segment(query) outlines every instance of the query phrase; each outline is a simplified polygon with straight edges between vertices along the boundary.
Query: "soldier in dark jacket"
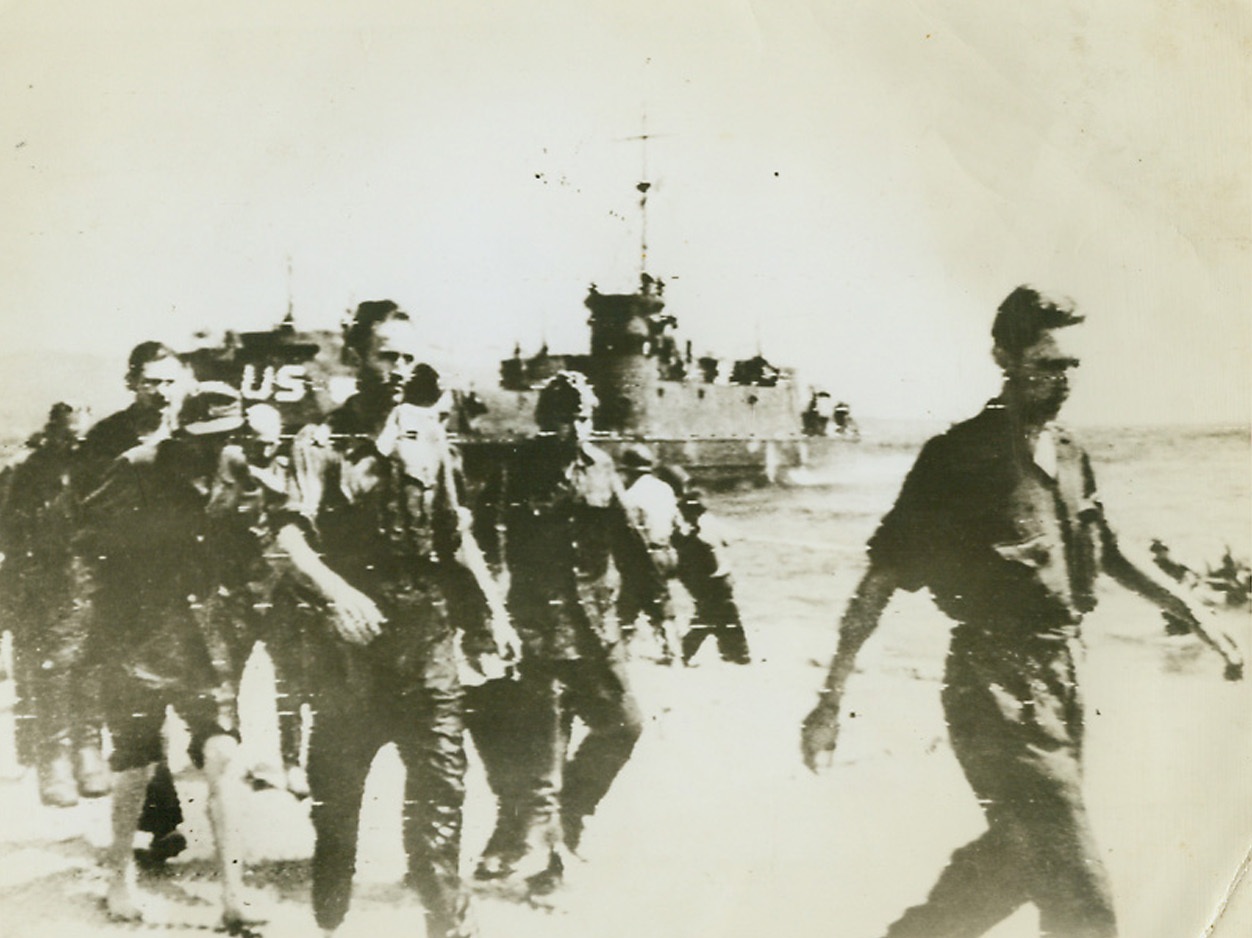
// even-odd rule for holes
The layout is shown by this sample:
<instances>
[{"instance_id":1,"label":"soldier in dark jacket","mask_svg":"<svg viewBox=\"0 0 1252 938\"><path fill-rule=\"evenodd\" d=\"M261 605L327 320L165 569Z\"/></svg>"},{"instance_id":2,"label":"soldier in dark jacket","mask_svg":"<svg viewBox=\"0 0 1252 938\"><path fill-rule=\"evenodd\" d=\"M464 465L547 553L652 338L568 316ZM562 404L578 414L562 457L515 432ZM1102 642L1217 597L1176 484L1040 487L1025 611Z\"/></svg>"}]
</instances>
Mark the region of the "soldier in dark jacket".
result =
<instances>
[{"instance_id":1,"label":"soldier in dark jacket","mask_svg":"<svg viewBox=\"0 0 1252 938\"><path fill-rule=\"evenodd\" d=\"M815 770L837 744L841 701L859 649L875 629L894 591L928 589L939 608L955 621L942 696L953 750L986 815L987 832L956 851L925 902L906 911L888 930L890 938L934 938L982 935L1027 902L1037 905L1043 933L1058 938L1111 938L1116 932L1112 895L1082 794L1083 715L1076 674L1080 624L1096 604L1095 579L1100 570L1198 631L1227 661L1227 678L1242 676L1242 657L1230 639L1206 631L1197 608L1122 552L1101 508L1089 459L1072 434L1053 423L1068 395L1068 373L1080 363L1067 345L1070 328L1082 320L1070 302L1022 286L1002 302L992 328L995 360L1005 373L1002 391L981 413L927 442L869 546L869 566L840 623L838 647L819 703L803 723L802 746L805 762Z\"/></svg>"},{"instance_id":2,"label":"soldier in dark jacket","mask_svg":"<svg viewBox=\"0 0 1252 938\"><path fill-rule=\"evenodd\" d=\"M104 418L90 428L76 456L72 482L79 503L96 491L120 455L142 444L157 442L171 435L185 397L194 382L189 371L172 348L151 339L135 346L128 357L125 385L134 397L128 406ZM150 845L138 854L145 863L159 864L186 848L186 839L178 829L184 817L170 769L163 760L156 765L148 786L138 829L151 835ZM114 609L105 605L91 610L93 636L88 640L90 665L86 678L84 696L99 695L98 669L111 657L108 636L125 628L125 623L109 623L109 615L129 616L128 608L124 604ZM87 576L82 567L93 559L79 557L79 576Z\"/></svg>"},{"instance_id":3,"label":"soldier in dark jacket","mask_svg":"<svg viewBox=\"0 0 1252 938\"><path fill-rule=\"evenodd\" d=\"M491 776L500 802L499 822L508 829L497 832L479 866L480 879L530 873L531 893L550 893L562 880L561 846L577 852L586 820L596 809L629 757L642 730L642 718L629 684L616 623L611 613L616 593L611 560L634 576L646 577L652 566L643 538L632 525L622 502L622 486L610 456L587 442L595 398L585 378L576 372L562 372L549 381L540 393L535 413L540 436L521 444L506 460L499 477L484 496L488 505L478 514L486 556L508 570L508 609L522 641L521 692L524 703L511 713L482 712L475 717L489 729L500 718L530 725L517 729L525 744L512 746L513 765L501 764ZM588 733L575 753L568 754L570 722L575 717L585 724ZM490 750L490 741L474 736L488 766L501 761Z\"/></svg>"},{"instance_id":4,"label":"soldier in dark jacket","mask_svg":"<svg viewBox=\"0 0 1252 938\"><path fill-rule=\"evenodd\" d=\"M76 804L79 796L98 797L107 793L109 780L100 757L102 721L87 673L86 651L88 622L79 599L80 581L72 548L77 512L70 475L87 418L85 411L62 402L52 407L44 429L29 440L26 457L12 468L7 481L0 529L4 612L13 637L14 667L19 696L18 751L38 768L40 797L46 805L66 807Z\"/></svg>"},{"instance_id":5,"label":"soldier in dark jacket","mask_svg":"<svg viewBox=\"0 0 1252 938\"><path fill-rule=\"evenodd\" d=\"M107 858L113 877L105 900L112 918L142 920L148 912L140 894L131 846L151 767L163 761L162 729L169 706L189 725L192 763L204 769L209 785L209 808L223 893L223 925L234 930L258 921L257 909L244 890L242 832L238 811L244 790L236 704L238 683L253 636L247 633L247 619L232 608L248 579L240 571L254 569L263 549L239 507L245 504L239 447L230 437L245 425L238 393L228 386L204 385L183 404L179 427L171 437L127 450L106 474L101 484L83 503L82 550L93 559L92 607L104 611L93 627L108 633L93 636L109 646L103 669L108 726L115 744L110 761L114 770L113 843Z\"/></svg>"}]
</instances>

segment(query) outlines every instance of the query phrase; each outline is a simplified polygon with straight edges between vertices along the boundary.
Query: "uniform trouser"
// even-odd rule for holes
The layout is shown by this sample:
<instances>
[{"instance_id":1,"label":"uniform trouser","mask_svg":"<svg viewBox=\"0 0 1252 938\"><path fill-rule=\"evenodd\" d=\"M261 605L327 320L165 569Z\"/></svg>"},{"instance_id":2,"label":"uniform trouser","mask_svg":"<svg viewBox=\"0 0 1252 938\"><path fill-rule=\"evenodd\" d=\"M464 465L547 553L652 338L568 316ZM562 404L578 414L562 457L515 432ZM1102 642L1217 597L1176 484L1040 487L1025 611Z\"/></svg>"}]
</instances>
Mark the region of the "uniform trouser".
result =
<instances>
[{"instance_id":1,"label":"uniform trouser","mask_svg":"<svg viewBox=\"0 0 1252 938\"><path fill-rule=\"evenodd\" d=\"M1108 878L1095 845L1081 789L1082 712L1077 693L1072 644L1060 640L1027 650L1001 648L992 653L972 650L954 636L943 697L954 752L985 811L988 831L956 851L924 904L908 910L888 931L889 938L954 938L981 935L1028 901L1038 906L1042 934L1056 938L1108 938L1117 934ZM992 664L989 653L1006 660Z\"/></svg>"},{"instance_id":2,"label":"uniform trouser","mask_svg":"<svg viewBox=\"0 0 1252 938\"><path fill-rule=\"evenodd\" d=\"M98 670L88 658L86 620L67 609L55 608L32 617L14 636L15 675L18 679L18 691L24 698L20 709L24 719L20 751L25 758L45 763L63 748L100 747L103 722L101 703L101 684Z\"/></svg>"},{"instance_id":3,"label":"uniform trouser","mask_svg":"<svg viewBox=\"0 0 1252 938\"><path fill-rule=\"evenodd\" d=\"M629 758L643 729L643 720L617 646L598 656L546 662L523 672L522 682L540 703L536 736L547 743L548 752L537 774L537 784L531 796L534 823L542 825L559 817L567 839L572 831L580 831L584 819L593 814ZM570 754L571 730L574 717L586 726L587 733L576 750Z\"/></svg>"},{"instance_id":4,"label":"uniform trouser","mask_svg":"<svg viewBox=\"0 0 1252 938\"><path fill-rule=\"evenodd\" d=\"M300 764L304 725L301 709L303 704L312 701L308 688L306 655L303 636L297 632L293 623L292 629L284 633L280 627L266 632L265 645L274 669L280 750L284 765L291 766Z\"/></svg>"},{"instance_id":5,"label":"uniform trouser","mask_svg":"<svg viewBox=\"0 0 1252 938\"><path fill-rule=\"evenodd\" d=\"M684 662L691 659L711 634L716 640L720 656L727 661L742 663L750 662L750 653L729 577L684 578L683 584L692 595L695 607L692 623L682 640L682 654Z\"/></svg>"},{"instance_id":6,"label":"uniform trouser","mask_svg":"<svg viewBox=\"0 0 1252 938\"><path fill-rule=\"evenodd\" d=\"M490 788L497 801L497 823L483 854L519 859L526 849L526 837L539 807L534 800L537 792L545 788L554 742L548 727L551 704L547 690L535 683L503 677L467 690L466 725L483 765Z\"/></svg>"},{"instance_id":7,"label":"uniform trouser","mask_svg":"<svg viewBox=\"0 0 1252 938\"><path fill-rule=\"evenodd\" d=\"M406 771L403 836L408 865L408 882L416 889L426 908L428 934L434 938L457 932L467 907L458 869L466 761L463 745L462 693L459 686L417 687L401 693L376 681L371 688L355 688L356 694L330 692L318 694L310 744L308 775L313 799L312 818L316 836L312 868L312 896L316 921L321 928L337 928L347 913L355 869L360 810L367 775L377 751L388 742L395 743Z\"/></svg>"},{"instance_id":8,"label":"uniform trouser","mask_svg":"<svg viewBox=\"0 0 1252 938\"><path fill-rule=\"evenodd\" d=\"M560 837L561 821L566 830L581 829L582 820L593 813L628 760L642 731L642 716L631 691L624 666L615 647L599 657L525 663L521 678L511 687L485 688L475 692L475 707L469 725L499 806L497 826L486 851L518 859L531 847L554 844ZM568 754L574 717L584 723L588 732L576 752Z\"/></svg>"}]
</instances>

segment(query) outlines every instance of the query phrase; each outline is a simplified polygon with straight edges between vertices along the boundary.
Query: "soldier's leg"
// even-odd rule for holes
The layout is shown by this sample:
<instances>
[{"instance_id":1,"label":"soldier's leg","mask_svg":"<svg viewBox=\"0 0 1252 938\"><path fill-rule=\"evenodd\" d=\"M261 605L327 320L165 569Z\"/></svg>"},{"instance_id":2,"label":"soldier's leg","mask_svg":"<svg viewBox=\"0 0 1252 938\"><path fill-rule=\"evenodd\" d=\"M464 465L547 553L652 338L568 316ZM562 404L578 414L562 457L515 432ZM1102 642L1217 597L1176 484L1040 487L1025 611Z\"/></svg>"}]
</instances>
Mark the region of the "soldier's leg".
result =
<instances>
[{"instance_id":1,"label":"soldier's leg","mask_svg":"<svg viewBox=\"0 0 1252 938\"><path fill-rule=\"evenodd\" d=\"M565 844L576 852L580 847L585 818L592 814L629 758L643 729L642 715L629 686L626 670L613 651L599 659L583 659L562 663L560 673L567 709L586 725L588 732L577 751L565 766L561 795L561 815Z\"/></svg>"},{"instance_id":2,"label":"soldier's leg","mask_svg":"<svg viewBox=\"0 0 1252 938\"><path fill-rule=\"evenodd\" d=\"M78 788L74 773L73 714L74 680L69 665L69 655L54 621L41 621L35 648L37 652L34 691L36 722L39 733L39 754L38 761L40 798L46 806L69 807L78 803Z\"/></svg>"},{"instance_id":3,"label":"soldier's leg","mask_svg":"<svg viewBox=\"0 0 1252 938\"><path fill-rule=\"evenodd\" d=\"M317 925L328 932L338 928L346 915L350 902L356 858L360 810L365 783L372 760L384 740L378 724L379 715L368 700L360 700L341 694L319 695L309 743L309 778L312 796L311 816L315 834L315 843L312 864L312 904Z\"/></svg>"},{"instance_id":4,"label":"soldier's leg","mask_svg":"<svg viewBox=\"0 0 1252 938\"><path fill-rule=\"evenodd\" d=\"M454 677L439 686L414 691L395 701L391 730L406 771L403 831L408 867L407 881L421 896L426 912L427 934L434 938L466 935L468 899L459 874L459 866L466 758L464 747L463 695Z\"/></svg>"},{"instance_id":5,"label":"soldier's leg","mask_svg":"<svg viewBox=\"0 0 1252 938\"><path fill-rule=\"evenodd\" d=\"M160 761L163 755L161 732L165 717L165 701L160 695L129 683L125 678L115 674L106 683L109 711L106 719L114 742L110 762L113 773L112 808L112 841L104 860L112 878L106 896L106 908L111 917L127 921L141 920L145 913L145 901L137 886L137 868L133 850L134 836L152 765Z\"/></svg>"},{"instance_id":6,"label":"soldier's leg","mask_svg":"<svg viewBox=\"0 0 1252 938\"><path fill-rule=\"evenodd\" d=\"M72 734L75 750L75 772L80 796L88 798L102 797L111 790L111 777L103 757L103 708L100 669L88 660L79 659L73 667L74 693Z\"/></svg>"},{"instance_id":7,"label":"soldier's leg","mask_svg":"<svg viewBox=\"0 0 1252 938\"><path fill-rule=\"evenodd\" d=\"M533 680L500 679L466 691L465 722L486 772L488 782L497 800L497 822L474 875L481 879L494 879L511 875L522 858L536 848L538 832L557 816L556 787L552 771L554 742L548 727L553 718L555 705L551 694Z\"/></svg>"},{"instance_id":8,"label":"soldier's leg","mask_svg":"<svg viewBox=\"0 0 1252 938\"><path fill-rule=\"evenodd\" d=\"M707 621L715 624L715 634L719 652L724 661L739 664L750 664L751 660L746 634L742 625L739 609L734 597L732 583L729 577L716 577L709 580L707 590Z\"/></svg>"},{"instance_id":9,"label":"soldier's leg","mask_svg":"<svg viewBox=\"0 0 1252 938\"><path fill-rule=\"evenodd\" d=\"M111 918L124 921L141 921L145 915L145 901L138 888L138 870L133 851L133 843L136 821L148 781L149 767L143 766L114 771L112 794L112 840L104 862L112 877L106 895L106 910Z\"/></svg>"},{"instance_id":10,"label":"soldier's leg","mask_svg":"<svg viewBox=\"0 0 1252 938\"><path fill-rule=\"evenodd\" d=\"M204 771L208 786L208 813L221 883L223 905L222 922L228 930L237 930L242 926L262 923L265 919L259 910L257 900L246 893L243 880L245 852L243 836L242 811L246 794L246 767L241 753L235 690L232 684L224 684L212 691L194 695L184 695L175 704L177 711L187 723L191 734L189 753L192 763Z\"/></svg>"},{"instance_id":11,"label":"soldier's leg","mask_svg":"<svg viewBox=\"0 0 1252 938\"><path fill-rule=\"evenodd\" d=\"M35 698L38 670L38 649L30 647L26 626L16 628L11 634L11 649L13 668L11 677L14 683L14 742L18 764L35 768L39 764L40 750L40 736Z\"/></svg>"},{"instance_id":12,"label":"soldier's leg","mask_svg":"<svg viewBox=\"0 0 1252 938\"><path fill-rule=\"evenodd\" d=\"M953 748L975 793L986 810L989 832L956 852L925 904L909 910L889 931L890 938L979 936L1028 900L1038 905L1045 934L1066 938L1110 938L1117 933L1106 873L1094 847L1081 793L1079 709L1046 690L1048 678L1021 683L1010 672L1005 680L1021 694L1031 694L1026 706L1001 687L995 692L951 658L943 697ZM1048 675L1050 670L1035 668L1027 674Z\"/></svg>"}]
</instances>

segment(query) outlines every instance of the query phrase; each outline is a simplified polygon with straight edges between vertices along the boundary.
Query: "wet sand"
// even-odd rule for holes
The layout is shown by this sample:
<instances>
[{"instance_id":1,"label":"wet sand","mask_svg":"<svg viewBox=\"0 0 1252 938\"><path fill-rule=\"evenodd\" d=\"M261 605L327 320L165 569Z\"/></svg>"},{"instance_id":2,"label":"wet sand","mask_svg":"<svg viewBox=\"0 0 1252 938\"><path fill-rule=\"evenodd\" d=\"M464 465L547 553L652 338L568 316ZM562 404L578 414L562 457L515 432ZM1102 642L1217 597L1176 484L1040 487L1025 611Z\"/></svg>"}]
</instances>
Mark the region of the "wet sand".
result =
<instances>
[{"instance_id":1,"label":"wet sand","mask_svg":"<svg viewBox=\"0 0 1252 938\"><path fill-rule=\"evenodd\" d=\"M634 664L637 689L649 716L647 734L586 836L586 863L575 866L558 912L534 910L492 891L479 894L478 913L484 936L656 936L876 936L906 905L922 899L952 849L981 831L981 815L950 752L938 702L944 623L922 598L898 599L865 653L847 698L848 717L835 765L821 778L807 774L797 756L797 726L813 699L833 637L759 625L753 635L759 662L745 669L723 664L706 647L696 668L671 670L648 660L646 646ZM1182 938L1204 935L1252 840L1252 685L1223 683L1218 661L1190 640L1156 637L1154 613L1136 599L1110 592L1088 626L1088 797L1116 892L1125 935ZM105 935L136 931L106 922L101 905L105 881L96 863L108 836L107 799L60 811L38 806L33 779L3 783L4 818L0 833L0 933L6 936ZM384 750L376 764L367 796L357 894L342 935L420 934L419 906L398 885L403 866L398 827L401 773L394 753ZM312 845L305 804L272 790L248 796L251 880L273 905L273 921L262 932L275 938L311 934L307 860ZM180 773L192 848L144 886L165 898L167 923L144 931L171 934L215 925L216 896L201 781L189 769ZM467 866L491 829L492 810L477 763L471 773L465 837ZM248 746L259 757L275 741L264 704L249 706ZM998 938L1037 935L1037 917L1027 908L992 933ZM1248 615L1226 612L1222 620L1249 641ZM1248 933L1229 921L1212 933L1224 938ZM266 684L263 660L251 683L254 693Z\"/></svg>"},{"instance_id":2,"label":"wet sand","mask_svg":"<svg viewBox=\"0 0 1252 938\"><path fill-rule=\"evenodd\" d=\"M924 596L898 596L862 655L848 694L842 740L833 767L817 778L798 759L798 726L813 702L835 641L835 620L862 570L860 546L893 495L912 453L864 451L841 468L841 484L823 492L782 491L716 496L712 505L740 534L730 553L757 663L745 668L722 664L708 642L693 669L662 668L641 648L631 667L649 724L634 756L587 831L584 863L573 866L558 911L540 912L496 891L479 891L477 905L483 938L765 938L876 938L905 907L922 900L953 849L982 832L982 815L952 756L938 700L948 624ZM1219 921L1219 911L1252 843L1252 682L1225 683L1219 659L1190 638L1166 638L1153 608L1103 580L1101 606L1087 621L1088 801L1113 883L1124 936L1131 938L1239 938L1252 932L1252 886ZM148 876L143 885L166 900L166 922L142 929L108 923L101 904L106 882L97 863L108 838L108 799L61 811L39 806L33 778L0 783L0 937L174 934L213 927L219 914L201 780L181 761L179 738L172 741L192 846L161 876ZM344 936L421 935L421 909L398 884L403 871L399 826L401 772L393 751L381 752L367 792L356 893ZM271 790L247 796L250 879L273 908L263 935L281 938L316 934L308 902L309 804ZM1141 540L1160 530L1132 525L1176 503L1172 532L1194 530L1195 504L1144 482L1125 461L1109 466L1113 500L1130 498L1130 510L1116 518ZM265 661L258 658L244 699L246 747L257 760L277 748ZM494 812L479 765L472 759L463 860L468 872L490 831ZM1236 497L1210 498L1212 535L1228 517L1237 538L1246 535L1246 484L1240 480ZM990 933L995 938L1037 936L1037 916L1029 906ZM1252 649L1252 616L1223 610L1219 620ZM1246 441L1234 453L1246 468Z\"/></svg>"}]
</instances>

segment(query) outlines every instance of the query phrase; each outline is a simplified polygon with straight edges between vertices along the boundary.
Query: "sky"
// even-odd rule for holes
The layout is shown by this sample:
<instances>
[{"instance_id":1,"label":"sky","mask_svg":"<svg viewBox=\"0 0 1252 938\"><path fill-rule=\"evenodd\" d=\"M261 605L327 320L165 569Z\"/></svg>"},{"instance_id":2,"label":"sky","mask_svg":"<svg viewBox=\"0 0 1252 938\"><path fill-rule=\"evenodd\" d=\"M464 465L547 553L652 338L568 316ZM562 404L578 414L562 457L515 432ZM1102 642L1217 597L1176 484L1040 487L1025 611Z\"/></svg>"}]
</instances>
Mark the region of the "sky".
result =
<instances>
[{"instance_id":1,"label":"sky","mask_svg":"<svg viewBox=\"0 0 1252 938\"><path fill-rule=\"evenodd\" d=\"M542 4L284 0L267 2L5 0L0 3L0 282L0 384L8 400L34 397L52 387L98 395L99 378L76 380L89 359L118 374L129 347L151 336L184 345L198 327L266 328L293 306L300 325L332 328L359 301L390 296L428 323L433 356L462 380L482 380L513 347L585 350L586 289L630 290L640 271L641 224L635 182L650 179L647 268L666 281L669 307L697 351L744 357L759 351L872 416L957 420L997 390L987 335L996 304L1022 281L1071 296L1085 313L1084 360L1068 412L1073 423L1252 423L1252 6L1248 2L1141 0L1102 4L915 0L911 3L706 0L553 0Z\"/></svg>"}]
</instances>

